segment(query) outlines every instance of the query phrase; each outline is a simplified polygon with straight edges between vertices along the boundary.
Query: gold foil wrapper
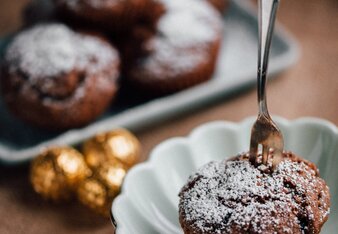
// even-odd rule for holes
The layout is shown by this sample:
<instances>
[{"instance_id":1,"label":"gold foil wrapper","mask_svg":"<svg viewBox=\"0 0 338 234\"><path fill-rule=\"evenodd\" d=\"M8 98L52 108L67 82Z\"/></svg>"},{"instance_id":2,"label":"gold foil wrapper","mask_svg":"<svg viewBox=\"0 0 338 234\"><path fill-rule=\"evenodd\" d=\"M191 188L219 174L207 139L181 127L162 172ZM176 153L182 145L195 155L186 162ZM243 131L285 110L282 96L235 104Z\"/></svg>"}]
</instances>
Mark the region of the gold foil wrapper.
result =
<instances>
[{"instance_id":1,"label":"gold foil wrapper","mask_svg":"<svg viewBox=\"0 0 338 234\"><path fill-rule=\"evenodd\" d=\"M140 144L137 138L133 134L126 130L122 129L118 129L107 133L97 135L93 138L85 142L83 146L83 153L85 157L87 163L93 170L108 162L120 163L124 165L127 169L134 165L139 159L140 153Z\"/></svg>"},{"instance_id":2,"label":"gold foil wrapper","mask_svg":"<svg viewBox=\"0 0 338 234\"><path fill-rule=\"evenodd\" d=\"M67 200L71 198L79 182L91 174L89 169L84 160L83 155L73 148L67 147L55 147L46 150L39 155L31 164L30 176L30 180L34 190L46 199L57 201Z\"/></svg>"},{"instance_id":3,"label":"gold foil wrapper","mask_svg":"<svg viewBox=\"0 0 338 234\"><path fill-rule=\"evenodd\" d=\"M95 172L93 176L82 181L79 186L77 192L78 198L80 202L94 211L104 216L108 217L109 215L113 200L119 194L126 172L124 165L118 163L110 162L103 165Z\"/></svg>"}]
</instances>

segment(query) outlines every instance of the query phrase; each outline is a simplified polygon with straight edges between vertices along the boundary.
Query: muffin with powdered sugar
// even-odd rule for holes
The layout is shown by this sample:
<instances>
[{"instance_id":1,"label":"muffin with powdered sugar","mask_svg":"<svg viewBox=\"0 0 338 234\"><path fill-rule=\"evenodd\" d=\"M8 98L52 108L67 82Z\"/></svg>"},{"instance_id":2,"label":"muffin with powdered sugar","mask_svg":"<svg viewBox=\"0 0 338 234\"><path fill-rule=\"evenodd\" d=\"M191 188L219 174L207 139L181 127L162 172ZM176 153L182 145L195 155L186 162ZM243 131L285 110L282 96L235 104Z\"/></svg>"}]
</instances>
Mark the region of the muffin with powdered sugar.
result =
<instances>
[{"instance_id":1,"label":"muffin with powdered sugar","mask_svg":"<svg viewBox=\"0 0 338 234\"><path fill-rule=\"evenodd\" d=\"M3 98L9 109L21 119L33 125L43 128L55 130L60 130L79 127L85 125L100 115L108 106L115 95L117 88L117 79L119 75L119 56L116 50L102 37L76 32L62 24L42 24L21 32L15 36L12 42L7 48L1 70L1 85Z\"/></svg>"},{"instance_id":2,"label":"muffin with powdered sugar","mask_svg":"<svg viewBox=\"0 0 338 234\"><path fill-rule=\"evenodd\" d=\"M129 84L138 90L147 94L160 95L173 93L190 87L211 79L213 74L220 49L223 31L223 23L219 13L209 4L205 1L187 0L183 1L179 0L158 0L165 8L165 13L159 20L155 30L151 33L138 33L139 36L146 39L134 40L139 42L138 48L130 47L128 43L127 48L134 48L128 53L123 53L125 63L124 66L124 74Z\"/></svg>"},{"instance_id":3,"label":"muffin with powdered sugar","mask_svg":"<svg viewBox=\"0 0 338 234\"><path fill-rule=\"evenodd\" d=\"M282 162L273 171L263 165L257 167L250 162L248 154L243 154L229 160L218 162L211 162L204 166L191 176L179 194L180 198L179 208L180 222L185 234L195 233L202 234L221 234L230 233L234 234L251 233L282 233L303 234L307 233L316 234L320 232L321 228L328 218L330 207L330 198L329 189L324 180L319 177L318 169L314 164L291 153L284 153Z\"/></svg>"}]
</instances>

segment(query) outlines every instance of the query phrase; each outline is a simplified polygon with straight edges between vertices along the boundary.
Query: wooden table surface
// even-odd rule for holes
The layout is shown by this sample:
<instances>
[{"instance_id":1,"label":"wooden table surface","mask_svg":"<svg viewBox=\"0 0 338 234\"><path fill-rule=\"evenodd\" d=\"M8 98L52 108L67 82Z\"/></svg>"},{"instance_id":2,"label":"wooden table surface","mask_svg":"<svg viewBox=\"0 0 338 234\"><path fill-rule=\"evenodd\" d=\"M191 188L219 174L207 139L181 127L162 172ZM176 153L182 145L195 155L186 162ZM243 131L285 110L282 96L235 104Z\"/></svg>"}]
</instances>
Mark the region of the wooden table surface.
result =
<instances>
[{"instance_id":1,"label":"wooden table surface","mask_svg":"<svg viewBox=\"0 0 338 234\"><path fill-rule=\"evenodd\" d=\"M301 47L301 57L297 65L282 74L268 84L268 92L270 112L290 119L306 116L313 116L326 119L338 125L338 0L333 0L283 0L281 5L278 17L280 22L297 38ZM27 164L19 167L9 168L0 167L0 233L112 233L113 229L108 220L95 215L76 203L62 204L52 204L44 201L32 191L28 179L28 169ZM255 115L257 111L256 104L256 90L251 89L222 102L217 103L209 107L140 132L136 133L143 146L143 159L145 159L152 148L163 140L175 136L185 135L198 125L210 121L223 119L233 121L239 121L248 116ZM0 0L0 36L17 29L20 24L20 10L29 0Z\"/></svg>"}]
</instances>

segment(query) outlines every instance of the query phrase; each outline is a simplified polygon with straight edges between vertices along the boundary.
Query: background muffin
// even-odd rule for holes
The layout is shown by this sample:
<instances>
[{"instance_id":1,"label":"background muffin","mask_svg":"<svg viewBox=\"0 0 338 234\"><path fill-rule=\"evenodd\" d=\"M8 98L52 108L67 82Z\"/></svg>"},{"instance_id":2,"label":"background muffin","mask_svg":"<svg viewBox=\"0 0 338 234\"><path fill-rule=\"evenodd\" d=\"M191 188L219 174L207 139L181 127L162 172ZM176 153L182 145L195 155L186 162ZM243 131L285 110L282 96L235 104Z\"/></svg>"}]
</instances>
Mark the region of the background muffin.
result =
<instances>
[{"instance_id":1,"label":"background muffin","mask_svg":"<svg viewBox=\"0 0 338 234\"><path fill-rule=\"evenodd\" d=\"M20 33L16 36L8 47L2 65L1 79L2 95L9 109L20 118L27 122L40 127L50 129L68 129L83 126L97 117L107 108L115 94L117 87L116 83L119 73L119 56L116 50L102 37L81 33L76 33L63 24L46 24L36 26Z\"/></svg>"},{"instance_id":2,"label":"background muffin","mask_svg":"<svg viewBox=\"0 0 338 234\"><path fill-rule=\"evenodd\" d=\"M152 94L166 94L175 92L181 90L210 79L213 73L219 51L222 34L222 22L219 13L207 3L202 1L188 0L184 1L176 0L161 0L160 2L165 6L166 12L160 19L152 36L152 31L148 31L143 30L143 34L137 31L138 37L145 37L145 39L137 39L135 45L140 48L134 48L128 53L124 53L125 60L124 69L124 73L130 84L139 90Z\"/></svg>"}]
</instances>

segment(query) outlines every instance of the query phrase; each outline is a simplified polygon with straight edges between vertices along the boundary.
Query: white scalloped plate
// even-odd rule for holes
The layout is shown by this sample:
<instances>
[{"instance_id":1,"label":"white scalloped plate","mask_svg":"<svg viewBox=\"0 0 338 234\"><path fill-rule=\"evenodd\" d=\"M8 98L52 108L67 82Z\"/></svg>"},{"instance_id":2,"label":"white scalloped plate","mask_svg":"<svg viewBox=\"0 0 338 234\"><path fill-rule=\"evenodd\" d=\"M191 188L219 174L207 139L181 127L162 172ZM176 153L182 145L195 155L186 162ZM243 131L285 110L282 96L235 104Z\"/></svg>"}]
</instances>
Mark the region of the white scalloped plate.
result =
<instances>
[{"instance_id":1,"label":"white scalloped plate","mask_svg":"<svg viewBox=\"0 0 338 234\"><path fill-rule=\"evenodd\" d=\"M117 234L149 234L156 233L171 234L182 233L178 220L178 193L190 174L194 172L197 168L212 160L220 160L235 155L248 149L250 131L254 118L249 118L240 123L224 122L214 122L205 124L197 128L187 137L169 139L156 147L151 154L148 161L133 168L126 177L121 194L115 201L112 208L113 215L117 224ZM329 185L331 193L331 212L329 220L323 228L322 233L327 234L337 233L338 227L338 130L336 126L326 121L313 118L303 118L293 121L288 121L278 117L274 118L283 131L285 142L285 149L290 150L315 163L319 167L321 175Z\"/></svg>"}]
</instances>

